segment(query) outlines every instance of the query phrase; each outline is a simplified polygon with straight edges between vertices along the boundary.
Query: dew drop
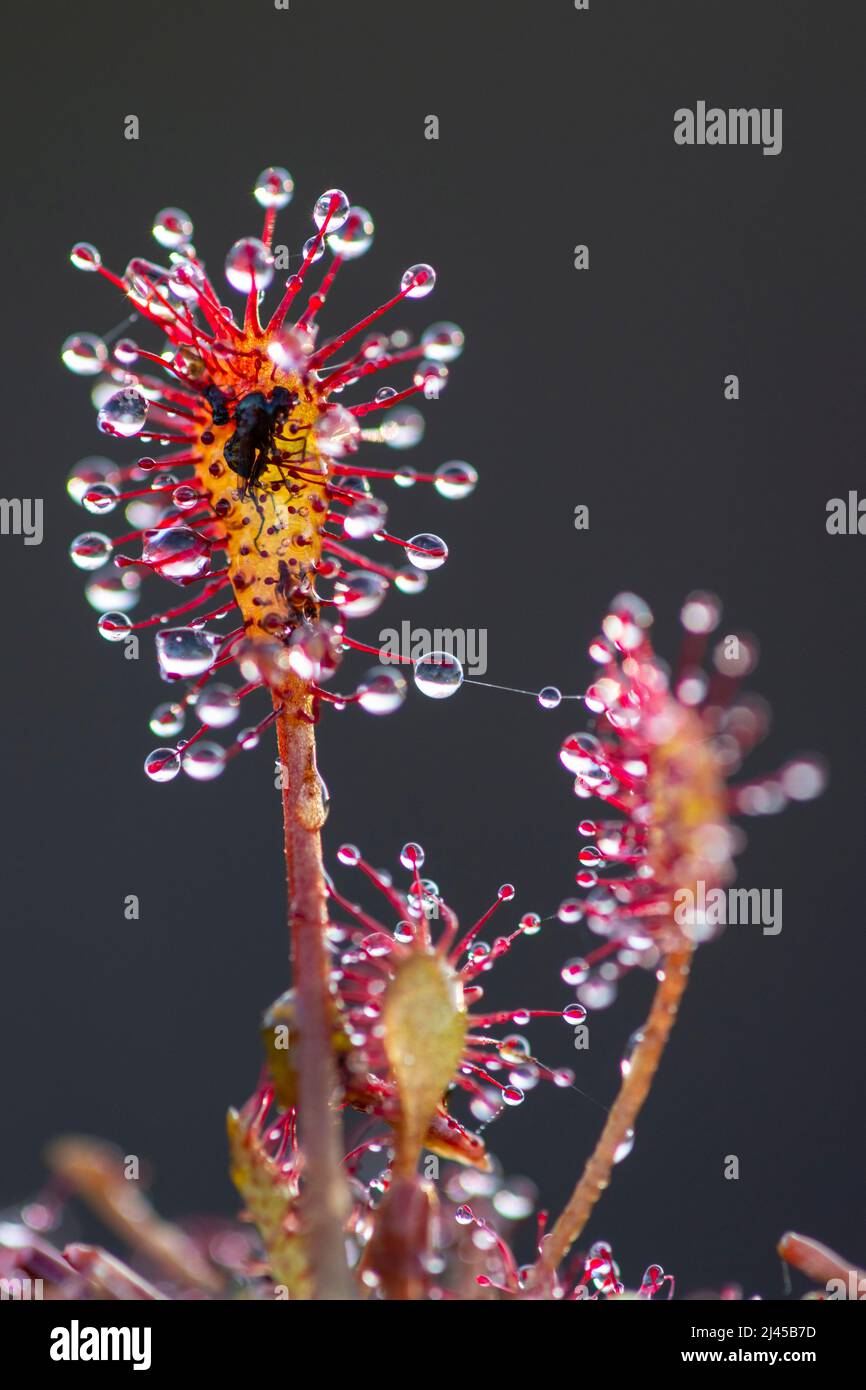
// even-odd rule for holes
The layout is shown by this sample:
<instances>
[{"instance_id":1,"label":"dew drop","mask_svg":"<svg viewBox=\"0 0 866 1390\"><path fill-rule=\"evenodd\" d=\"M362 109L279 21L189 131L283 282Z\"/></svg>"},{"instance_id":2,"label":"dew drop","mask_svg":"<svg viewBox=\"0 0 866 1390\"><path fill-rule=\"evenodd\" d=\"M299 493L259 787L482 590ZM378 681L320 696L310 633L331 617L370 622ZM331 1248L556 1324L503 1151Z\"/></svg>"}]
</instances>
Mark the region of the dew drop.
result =
<instances>
[{"instance_id":1,"label":"dew drop","mask_svg":"<svg viewBox=\"0 0 866 1390\"><path fill-rule=\"evenodd\" d=\"M127 615L119 611L105 613L100 617L97 626L100 635L105 639L111 642L122 641L132 627L132 621Z\"/></svg>"},{"instance_id":2,"label":"dew drop","mask_svg":"<svg viewBox=\"0 0 866 1390\"><path fill-rule=\"evenodd\" d=\"M148 403L142 392L130 387L112 394L97 412L97 426L103 433L124 438L132 437L140 432L145 422L148 407Z\"/></svg>"},{"instance_id":3,"label":"dew drop","mask_svg":"<svg viewBox=\"0 0 866 1390\"><path fill-rule=\"evenodd\" d=\"M598 758L602 751L599 741L592 735L580 733L568 735L560 748L560 759L565 767L571 772L581 776L592 777L598 775L600 780L603 775L598 763Z\"/></svg>"},{"instance_id":4,"label":"dew drop","mask_svg":"<svg viewBox=\"0 0 866 1390\"><path fill-rule=\"evenodd\" d=\"M455 1214L455 1221L462 1226L467 1226L473 1224L474 1220L474 1216L471 1208L467 1205L461 1205L457 1210Z\"/></svg>"},{"instance_id":5,"label":"dew drop","mask_svg":"<svg viewBox=\"0 0 866 1390\"><path fill-rule=\"evenodd\" d=\"M204 674L212 665L221 641L218 636L190 627L161 630L156 637L157 658L161 674L167 679L191 678Z\"/></svg>"},{"instance_id":6,"label":"dew drop","mask_svg":"<svg viewBox=\"0 0 866 1390\"><path fill-rule=\"evenodd\" d=\"M82 504L85 510L95 514L109 513L115 509L118 499L118 489L111 484L107 483L95 483L88 488L82 500Z\"/></svg>"},{"instance_id":7,"label":"dew drop","mask_svg":"<svg viewBox=\"0 0 866 1390\"><path fill-rule=\"evenodd\" d=\"M347 843L340 846L337 852L337 858L343 864L350 867L356 867L361 858L361 851L356 845Z\"/></svg>"},{"instance_id":8,"label":"dew drop","mask_svg":"<svg viewBox=\"0 0 866 1390\"><path fill-rule=\"evenodd\" d=\"M172 492L172 501L175 507L182 511L188 511L195 507L199 500L199 495L194 487L187 484L181 484Z\"/></svg>"},{"instance_id":9,"label":"dew drop","mask_svg":"<svg viewBox=\"0 0 866 1390\"><path fill-rule=\"evenodd\" d=\"M294 194L294 181L288 170L280 166L269 166L258 175L253 188L254 196L259 205L267 209L281 209L289 204Z\"/></svg>"},{"instance_id":10,"label":"dew drop","mask_svg":"<svg viewBox=\"0 0 866 1390\"><path fill-rule=\"evenodd\" d=\"M373 219L367 210L358 206L354 206L349 209L348 217L340 230L328 234L326 238L330 250L348 260L356 259L363 255L372 245L375 229ZM329 228L334 224L332 219Z\"/></svg>"},{"instance_id":11,"label":"dew drop","mask_svg":"<svg viewBox=\"0 0 866 1390\"><path fill-rule=\"evenodd\" d=\"M463 681L463 668L458 659L449 653L439 651L425 654L416 660L414 667L414 678L417 689L423 694L435 699L443 699L452 696L460 687Z\"/></svg>"},{"instance_id":12,"label":"dew drop","mask_svg":"<svg viewBox=\"0 0 866 1390\"><path fill-rule=\"evenodd\" d=\"M195 706L196 715L202 722L216 728L227 727L236 721L240 712L240 704L235 690L226 684L212 683L204 688Z\"/></svg>"},{"instance_id":13,"label":"dew drop","mask_svg":"<svg viewBox=\"0 0 866 1390\"><path fill-rule=\"evenodd\" d=\"M185 713L182 705L178 703L162 703L155 708L150 718L149 723L150 730L158 737L170 738L175 737L182 731L185 720Z\"/></svg>"},{"instance_id":14,"label":"dew drop","mask_svg":"<svg viewBox=\"0 0 866 1390\"><path fill-rule=\"evenodd\" d=\"M501 1098L505 1104L512 1107L521 1104L525 1098L522 1090L514 1086L508 1086L501 1093Z\"/></svg>"},{"instance_id":15,"label":"dew drop","mask_svg":"<svg viewBox=\"0 0 866 1390\"><path fill-rule=\"evenodd\" d=\"M170 781L179 774L181 764L179 756L175 750L170 748L158 748L149 754L145 761L144 768L147 775L152 781L159 783Z\"/></svg>"},{"instance_id":16,"label":"dew drop","mask_svg":"<svg viewBox=\"0 0 866 1390\"><path fill-rule=\"evenodd\" d=\"M436 569L445 563L448 556L448 548L444 541L439 537L431 533L420 533L410 538L406 552L407 558L416 568L427 571Z\"/></svg>"},{"instance_id":17,"label":"dew drop","mask_svg":"<svg viewBox=\"0 0 866 1390\"><path fill-rule=\"evenodd\" d=\"M433 290L436 280L436 273L431 265L424 263L418 263L408 268L404 273L401 279L401 290L406 292L406 298L417 299L425 297Z\"/></svg>"},{"instance_id":18,"label":"dew drop","mask_svg":"<svg viewBox=\"0 0 866 1390\"><path fill-rule=\"evenodd\" d=\"M581 901L576 899L565 899L560 905L557 911L557 916L560 922L566 925L572 925L581 921L584 913L583 905Z\"/></svg>"},{"instance_id":19,"label":"dew drop","mask_svg":"<svg viewBox=\"0 0 866 1390\"><path fill-rule=\"evenodd\" d=\"M329 233L338 231L345 223L349 215L350 207L348 197L341 189L328 189L316 201L313 211L313 221L320 230L327 220Z\"/></svg>"},{"instance_id":20,"label":"dew drop","mask_svg":"<svg viewBox=\"0 0 866 1390\"><path fill-rule=\"evenodd\" d=\"M577 986L582 983L588 978L590 971L589 963L583 958L577 957L569 960L564 964L561 970L561 977L567 985Z\"/></svg>"},{"instance_id":21,"label":"dew drop","mask_svg":"<svg viewBox=\"0 0 866 1390\"><path fill-rule=\"evenodd\" d=\"M343 520L343 528L346 535L355 540L369 539L385 527L387 520L387 507L385 503L375 498L365 498L352 503Z\"/></svg>"},{"instance_id":22,"label":"dew drop","mask_svg":"<svg viewBox=\"0 0 866 1390\"><path fill-rule=\"evenodd\" d=\"M158 213L153 223L152 233L156 241L163 247L173 249L183 246L191 240L194 230L192 221L187 213L177 207L166 207Z\"/></svg>"},{"instance_id":23,"label":"dew drop","mask_svg":"<svg viewBox=\"0 0 866 1390\"><path fill-rule=\"evenodd\" d=\"M561 703L562 697L560 690L555 687L551 686L542 688L537 697L538 702L544 709L552 709L557 707Z\"/></svg>"},{"instance_id":24,"label":"dew drop","mask_svg":"<svg viewBox=\"0 0 866 1390\"><path fill-rule=\"evenodd\" d=\"M155 529L147 533L142 549L142 562L153 569L161 576L181 583L203 575L210 567L210 546L206 539L197 532L185 525Z\"/></svg>"},{"instance_id":25,"label":"dew drop","mask_svg":"<svg viewBox=\"0 0 866 1390\"><path fill-rule=\"evenodd\" d=\"M478 479L478 474L474 467L465 461L455 460L441 464L436 468L434 486L439 495L448 500L460 500L474 492Z\"/></svg>"},{"instance_id":26,"label":"dew drop","mask_svg":"<svg viewBox=\"0 0 866 1390\"><path fill-rule=\"evenodd\" d=\"M312 236L303 243L302 252L305 261L314 264L320 260L325 253L325 244L315 236Z\"/></svg>"},{"instance_id":27,"label":"dew drop","mask_svg":"<svg viewBox=\"0 0 866 1390\"><path fill-rule=\"evenodd\" d=\"M564 1021L571 1026L575 1026L583 1022L587 1016L587 1009L580 1004L578 1003L567 1006L562 1015Z\"/></svg>"},{"instance_id":28,"label":"dew drop","mask_svg":"<svg viewBox=\"0 0 866 1390\"><path fill-rule=\"evenodd\" d=\"M415 595L423 592L427 585L428 581L426 573L412 568L396 571L393 581L397 589L402 593L409 595Z\"/></svg>"},{"instance_id":29,"label":"dew drop","mask_svg":"<svg viewBox=\"0 0 866 1390\"><path fill-rule=\"evenodd\" d=\"M204 290L205 276L203 269L193 261L179 261L172 269L168 282L171 292L178 298L185 301L195 301Z\"/></svg>"},{"instance_id":30,"label":"dew drop","mask_svg":"<svg viewBox=\"0 0 866 1390\"><path fill-rule=\"evenodd\" d=\"M434 363L422 361L413 373L413 384L421 388L425 399L432 400L438 399L447 384L449 374L447 366L441 363Z\"/></svg>"},{"instance_id":31,"label":"dew drop","mask_svg":"<svg viewBox=\"0 0 866 1390\"><path fill-rule=\"evenodd\" d=\"M350 618L362 618L370 615L379 608L387 595L388 585L387 580L374 572L363 570L349 571L344 578L336 582L334 589L334 601L344 615Z\"/></svg>"},{"instance_id":32,"label":"dew drop","mask_svg":"<svg viewBox=\"0 0 866 1390\"><path fill-rule=\"evenodd\" d=\"M269 357L286 371L301 374L305 369L305 361L315 348L315 333L297 326L281 330L276 338L272 339L267 349Z\"/></svg>"},{"instance_id":33,"label":"dew drop","mask_svg":"<svg viewBox=\"0 0 866 1390\"><path fill-rule=\"evenodd\" d=\"M140 350L137 344L131 338L121 338L114 344L113 355L118 364L127 367L134 365L140 354Z\"/></svg>"},{"instance_id":34,"label":"dew drop","mask_svg":"<svg viewBox=\"0 0 866 1390\"><path fill-rule=\"evenodd\" d=\"M88 272L97 272L102 265L100 252L91 243L79 242L72 247L70 254L70 261L76 269Z\"/></svg>"},{"instance_id":35,"label":"dew drop","mask_svg":"<svg viewBox=\"0 0 866 1390\"><path fill-rule=\"evenodd\" d=\"M95 532L87 532L79 535L71 543L69 552L74 564L80 569L87 571L96 570L107 562L112 552L112 542L108 536Z\"/></svg>"},{"instance_id":36,"label":"dew drop","mask_svg":"<svg viewBox=\"0 0 866 1390\"><path fill-rule=\"evenodd\" d=\"M381 426L381 438L387 446L398 449L405 449L416 446L424 436L425 424L423 416L411 407L397 407L390 412L388 418Z\"/></svg>"},{"instance_id":37,"label":"dew drop","mask_svg":"<svg viewBox=\"0 0 866 1390\"><path fill-rule=\"evenodd\" d=\"M127 612L135 607L139 601L141 583L139 574L132 570L127 570L121 574L103 574L89 581L85 590L87 600L97 612L102 613L109 611Z\"/></svg>"},{"instance_id":38,"label":"dew drop","mask_svg":"<svg viewBox=\"0 0 866 1390\"><path fill-rule=\"evenodd\" d=\"M266 289L273 279L274 267L272 254L258 238L246 237L235 242L227 254L225 265L226 279L233 288L243 293L247 293L255 287L258 291Z\"/></svg>"},{"instance_id":39,"label":"dew drop","mask_svg":"<svg viewBox=\"0 0 866 1390\"><path fill-rule=\"evenodd\" d=\"M498 1046L498 1051L501 1058L507 1062L518 1064L526 1060L530 1054L530 1045L528 1039L521 1034L508 1034L501 1040Z\"/></svg>"},{"instance_id":40,"label":"dew drop","mask_svg":"<svg viewBox=\"0 0 866 1390\"><path fill-rule=\"evenodd\" d=\"M398 672L386 667L378 666L368 672L358 688L358 702L366 712L377 715L390 714L400 707L406 698L407 686L405 678Z\"/></svg>"},{"instance_id":41,"label":"dew drop","mask_svg":"<svg viewBox=\"0 0 866 1390\"><path fill-rule=\"evenodd\" d=\"M72 335L66 339L61 348L61 358L65 366L76 375L88 376L100 373L106 365L108 358L107 350L103 340L95 335L86 333Z\"/></svg>"},{"instance_id":42,"label":"dew drop","mask_svg":"<svg viewBox=\"0 0 866 1390\"><path fill-rule=\"evenodd\" d=\"M462 329L454 323L444 321L431 324L422 334L421 343L427 358L434 361L449 363L457 359L463 351L465 339Z\"/></svg>"},{"instance_id":43,"label":"dew drop","mask_svg":"<svg viewBox=\"0 0 866 1390\"><path fill-rule=\"evenodd\" d=\"M106 458L98 456L90 456L80 460L71 471L67 480L67 493L76 504L83 505L84 497L92 485L108 481L117 475L117 466Z\"/></svg>"},{"instance_id":44,"label":"dew drop","mask_svg":"<svg viewBox=\"0 0 866 1390\"><path fill-rule=\"evenodd\" d=\"M416 842L407 842L402 848L400 852L400 861L403 866L410 870L423 867L425 860L425 854L421 845Z\"/></svg>"},{"instance_id":45,"label":"dew drop","mask_svg":"<svg viewBox=\"0 0 866 1390\"><path fill-rule=\"evenodd\" d=\"M211 781L223 772L225 764L225 752L219 745L209 742L198 742L182 753L182 768L185 774L195 781Z\"/></svg>"},{"instance_id":46,"label":"dew drop","mask_svg":"<svg viewBox=\"0 0 866 1390\"><path fill-rule=\"evenodd\" d=\"M319 451L329 457L339 458L346 454L356 450L360 439L361 429L355 416L344 407L337 405L325 409L314 424L314 433Z\"/></svg>"}]
</instances>

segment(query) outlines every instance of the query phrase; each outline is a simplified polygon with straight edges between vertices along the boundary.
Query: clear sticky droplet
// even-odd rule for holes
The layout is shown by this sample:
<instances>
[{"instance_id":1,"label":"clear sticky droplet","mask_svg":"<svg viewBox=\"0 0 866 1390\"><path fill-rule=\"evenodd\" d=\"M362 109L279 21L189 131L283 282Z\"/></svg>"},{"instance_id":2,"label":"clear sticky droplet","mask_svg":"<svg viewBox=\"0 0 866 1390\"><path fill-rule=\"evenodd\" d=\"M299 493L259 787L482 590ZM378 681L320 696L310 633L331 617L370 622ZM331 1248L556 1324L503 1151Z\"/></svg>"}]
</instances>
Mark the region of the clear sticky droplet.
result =
<instances>
[{"instance_id":1,"label":"clear sticky droplet","mask_svg":"<svg viewBox=\"0 0 866 1390\"><path fill-rule=\"evenodd\" d=\"M101 255L95 246L87 242L78 242L73 247L70 253L70 261L76 269L88 272L97 272L101 266Z\"/></svg>"},{"instance_id":2,"label":"clear sticky droplet","mask_svg":"<svg viewBox=\"0 0 866 1390\"><path fill-rule=\"evenodd\" d=\"M161 210L154 220L152 231L154 238L162 247L173 249L186 245L193 237L193 222L187 213L177 207L169 207Z\"/></svg>"},{"instance_id":3,"label":"clear sticky droplet","mask_svg":"<svg viewBox=\"0 0 866 1390\"><path fill-rule=\"evenodd\" d=\"M200 781L211 781L221 774L225 765L225 752L219 745L211 742L197 742L182 753L181 762L183 772L193 780Z\"/></svg>"},{"instance_id":4,"label":"clear sticky droplet","mask_svg":"<svg viewBox=\"0 0 866 1390\"><path fill-rule=\"evenodd\" d=\"M449 363L457 359L463 351L465 340L463 330L456 324L444 321L432 324L422 333L421 341L426 357L434 361Z\"/></svg>"},{"instance_id":5,"label":"clear sticky droplet","mask_svg":"<svg viewBox=\"0 0 866 1390\"><path fill-rule=\"evenodd\" d=\"M87 532L79 535L72 541L69 551L71 559L77 568L87 571L97 570L108 561L112 552L112 542L108 536L95 532Z\"/></svg>"},{"instance_id":6,"label":"clear sticky droplet","mask_svg":"<svg viewBox=\"0 0 866 1390\"><path fill-rule=\"evenodd\" d=\"M150 780L159 783L170 781L177 776L180 771L180 758L175 749L169 748L156 748L145 760L144 769Z\"/></svg>"},{"instance_id":7,"label":"clear sticky droplet","mask_svg":"<svg viewBox=\"0 0 866 1390\"><path fill-rule=\"evenodd\" d=\"M459 660L449 653L439 651L425 654L416 660L414 667L414 678L417 689L423 694L431 698L438 699L448 698L457 692L462 684L464 677L463 669Z\"/></svg>"},{"instance_id":8,"label":"clear sticky droplet","mask_svg":"<svg viewBox=\"0 0 866 1390\"><path fill-rule=\"evenodd\" d=\"M328 189L316 201L313 211L313 221L320 230L327 220L328 233L336 232L343 226L349 216L350 206L347 195L340 189Z\"/></svg>"},{"instance_id":9,"label":"clear sticky droplet","mask_svg":"<svg viewBox=\"0 0 866 1390\"><path fill-rule=\"evenodd\" d=\"M407 546L406 555L411 564L419 569L427 571L434 570L442 566L448 558L448 548L445 542L437 535L430 533L420 533L410 538Z\"/></svg>"},{"instance_id":10,"label":"clear sticky droplet","mask_svg":"<svg viewBox=\"0 0 866 1390\"><path fill-rule=\"evenodd\" d=\"M254 196L259 205L267 209L281 209L289 204L294 194L294 181L289 171L280 166L269 166L258 175L253 188Z\"/></svg>"},{"instance_id":11,"label":"clear sticky droplet","mask_svg":"<svg viewBox=\"0 0 866 1390\"><path fill-rule=\"evenodd\" d=\"M365 711L372 714L381 715L392 713L401 706L406 697L407 685L405 678L397 671L390 668L379 666L368 672L358 688L358 702Z\"/></svg>"},{"instance_id":12,"label":"clear sticky droplet","mask_svg":"<svg viewBox=\"0 0 866 1390\"><path fill-rule=\"evenodd\" d=\"M259 291L266 289L273 279L274 269L273 255L258 238L248 237L236 241L227 254L225 265L226 278L232 287L242 293L248 293L254 288Z\"/></svg>"},{"instance_id":13,"label":"clear sticky droplet","mask_svg":"<svg viewBox=\"0 0 866 1390\"><path fill-rule=\"evenodd\" d=\"M477 485L478 475L474 467L463 460L455 460L438 465L434 475L434 486L439 495L449 500L460 500L470 495Z\"/></svg>"},{"instance_id":14,"label":"clear sticky droplet","mask_svg":"<svg viewBox=\"0 0 866 1390\"><path fill-rule=\"evenodd\" d=\"M129 387L112 394L97 412L97 425L102 432L109 435L125 438L132 437L140 432L145 422L148 406L146 398L139 390Z\"/></svg>"},{"instance_id":15,"label":"clear sticky droplet","mask_svg":"<svg viewBox=\"0 0 866 1390\"><path fill-rule=\"evenodd\" d=\"M125 613L118 611L104 613L100 618L97 625L99 633L103 638L111 642L122 641L132 627L132 621Z\"/></svg>"},{"instance_id":16,"label":"clear sticky droplet","mask_svg":"<svg viewBox=\"0 0 866 1390\"><path fill-rule=\"evenodd\" d=\"M407 298L416 299L425 297L435 288L436 278L436 273L431 265L424 263L418 263L408 268L404 273L401 279L401 290L405 292Z\"/></svg>"},{"instance_id":17,"label":"clear sticky droplet","mask_svg":"<svg viewBox=\"0 0 866 1390\"><path fill-rule=\"evenodd\" d=\"M375 230L373 219L368 211L361 207L352 206L349 210L347 218L340 230L328 234L326 238L330 250L348 260L356 259L365 254L372 244Z\"/></svg>"},{"instance_id":18,"label":"clear sticky droplet","mask_svg":"<svg viewBox=\"0 0 866 1390\"><path fill-rule=\"evenodd\" d=\"M109 356L103 340L95 335L87 333L72 334L65 340L61 349L61 359L68 370L77 375L87 376L100 374L106 364Z\"/></svg>"}]
</instances>

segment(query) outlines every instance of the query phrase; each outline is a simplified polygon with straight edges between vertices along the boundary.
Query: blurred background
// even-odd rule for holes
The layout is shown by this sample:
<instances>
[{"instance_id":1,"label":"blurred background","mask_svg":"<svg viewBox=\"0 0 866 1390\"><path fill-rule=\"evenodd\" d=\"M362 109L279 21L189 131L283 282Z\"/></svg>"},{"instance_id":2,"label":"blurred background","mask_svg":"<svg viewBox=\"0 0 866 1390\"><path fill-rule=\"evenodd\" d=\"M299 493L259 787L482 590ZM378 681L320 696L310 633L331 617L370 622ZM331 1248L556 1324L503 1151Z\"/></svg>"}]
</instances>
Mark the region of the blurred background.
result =
<instances>
[{"instance_id":1,"label":"blurred background","mask_svg":"<svg viewBox=\"0 0 866 1390\"><path fill-rule=\"evenodd\" d=\"M784 891L782 935L740 926L700 951L684 1009L635 1139L587 1233L612 1242L627 1280L658 1260L686 1292L733 1281L771 1298L784 1288L774 1242L793 1226L863 1261L866 1251L862 1174L862 582L865 539L825 534L826 501L859 486L862 475L862 119L852 36L820 3L595 3L579 14L568 0L521 6L294 0L286 13L265 0L124 6L86 0L72 9L20 9L5 86L5 496L44 496L44 543L0 538L5 600L2 1152L0 1207L38 1190L44 1141L66 1130L102 1135L153 1164L156 1202L167 1215L237 1209L225 1166L224 1109L247 1098L259 1075L258 1015L288 983L280 814L269 739L212 785L145 781L149 712L165 695L148 638L136 663L100 638L66 547L91 521L65 497L65 476L82 455L138 456L97 435L87 384L62 370L58 346L72 331L108 332L125 314L110 286L69 267L70 244L92 239L113 269L135 255L159 258L148 229L158 208L177 203L194 217L196 245L220 280L227 246L261 227L251 183L266 164L286 164L297 186L275 237L299 250L316 196L334 185L371 210L378 230L372 252L341 275L324 327L339 330L392 293L405 266L428 259L440 275L434 296L393 320L417 332L434 318L459 321L468 345L416 451L392 459L425 469L466 458L482 475L474 496L456 505L425 489L387 490L392 531L442 533L451 556L418 599L394 595L356 634L374 643L385 626L486 629L489 682L579 692L590 679L586 649L613 593L633 588L652 605L661 653L676 655L680 602L694 587L716 590L726 603L722 629L758 634L763 658L751 684L773 703L775 725L747 771L768 771L803 749L820 750L832 768L824 799L748 825L739 883ZM499 928L531 909L547 915L573 890L580 808L556 756L563 736L584 724L575 703L547 712L529 698L469 686L442 704L414 693L395 717L324 713L319 760L332 797L325 852L344 890L358 887L334 853L344 839L399 875L398 849L410 837L425 845L428 871L468 924L510 879L518 891ZM615 1093L624 1042L646 1014L652 981L628 978L614 1007L592 1017L588 1053L556 1019L532 1026L533 1047L546 1063L575 1066L581 1094L541 1086L487 1135L507 1174L532 1174L543 1206L562 1205ZM551 922L490 976L490 1005L562 1008L573 998L558 970L589 944L581 929ZM673 112L696 103L784 108L784 150L675 147ZM726 374L740 375L740 401L723 399ZM576 244L590 246L589 272L572 268ZM140 896L140 921L124 920L126 895ZM140 117L140 140L123 139L126 115ZM573 529L576 505L590 507L589 531ZM740 1180L723 1179L728 1154L740 1156ZM439 116L439 141L423 138L426 115ZM137 617L159 604L154 586Z\"/></svg>"}]
</instances>

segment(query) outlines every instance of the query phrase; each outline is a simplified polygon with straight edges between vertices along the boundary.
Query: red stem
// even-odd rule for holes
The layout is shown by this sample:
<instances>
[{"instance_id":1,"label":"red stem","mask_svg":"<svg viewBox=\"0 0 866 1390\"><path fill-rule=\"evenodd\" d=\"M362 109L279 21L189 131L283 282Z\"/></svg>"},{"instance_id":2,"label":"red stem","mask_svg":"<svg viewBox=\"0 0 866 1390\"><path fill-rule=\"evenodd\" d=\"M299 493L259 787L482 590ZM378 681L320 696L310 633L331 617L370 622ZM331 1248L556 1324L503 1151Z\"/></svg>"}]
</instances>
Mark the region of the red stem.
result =
<instances>
[{"instance_id":1,"label":"red stem","mask_svg":"<svg viewBox=\"0 0 866 1390\"><path fill-rule=\"evenodd\" d=\"M315 1297L319 1300L348 1300L355 1297L355 1286L346 1261L344 1228L349 1209L348 1187L341 1165L340 1132L332 1100L336 1093L337 1079L332 1047L333 1021L329 992L329 960L326 941L328 918L320 834L325 815L316 760L314 726L311 717L311 697L305 691L297 698L275 696L281 776L293 978L298 1012L298 1061L300 1137L304 1160L302 1211Z\"/></svg>"}]
</instances>

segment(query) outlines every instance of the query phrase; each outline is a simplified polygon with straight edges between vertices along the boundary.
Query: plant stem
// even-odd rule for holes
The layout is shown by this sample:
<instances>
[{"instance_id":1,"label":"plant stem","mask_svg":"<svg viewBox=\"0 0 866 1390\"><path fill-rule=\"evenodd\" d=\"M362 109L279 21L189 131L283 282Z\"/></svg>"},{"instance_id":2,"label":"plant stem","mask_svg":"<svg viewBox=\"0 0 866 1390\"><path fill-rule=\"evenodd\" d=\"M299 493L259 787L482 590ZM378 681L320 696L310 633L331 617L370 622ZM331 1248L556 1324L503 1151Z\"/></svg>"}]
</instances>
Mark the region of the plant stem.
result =
<instances>
[{"instance_id":1,"label":"plant stem","mask_svg":"<svg viewBox=\"0 0 866 1390\"><path fill-rule=\"evenodd\" d=\"M866 1293L866 1273L823 1244L794 1232L787 1232L777 1246L778 1252L785 1261L816 1283L825 1285L834 1279L842 1279L846 1292L845 1296L863 1298L862 1288ZM849 1292L853 1285L853 1292Z\"/></svg>"},{"instance_id":2,"label":"plant stem","mask_svg":"<svg viewBox=\"0 0 866 1390\"><path fill-rule=\"evenodd\" d=\"M608 1187L617 1151L634 1125L648 1094L678 1011L688 978L693 947L683 943L666 956L648 1017L642 1029L643 1037L632 1054L630 1067L624 1078L603 1130L568 1203L546 1239L537 1265L538 1277L551 1276L580 1236L602 1192Z\"/></svg>"},{"instance_id":3,"label":"plant stem","mask_svg":"<svg viewBox=\"0 0 866 1390\"><path fill-rule=\"evenodd\" d=\"M339 1124L331 1103L338 1086L332 1046L333 1022L329 994L329 960L326 938L328 920L327 897L322 865L321 832L325 814L316 762L315 739L310 697L302 691L275 696L280 761L293 980L298 1014L298 1066L300 1137L304 1160L302 1208L314 1294L318 1300L348 1300L356 1295L346 1259L344 1229L349 1207L348 1187L341 1168Z\"/></svg>"}]
</instances>

